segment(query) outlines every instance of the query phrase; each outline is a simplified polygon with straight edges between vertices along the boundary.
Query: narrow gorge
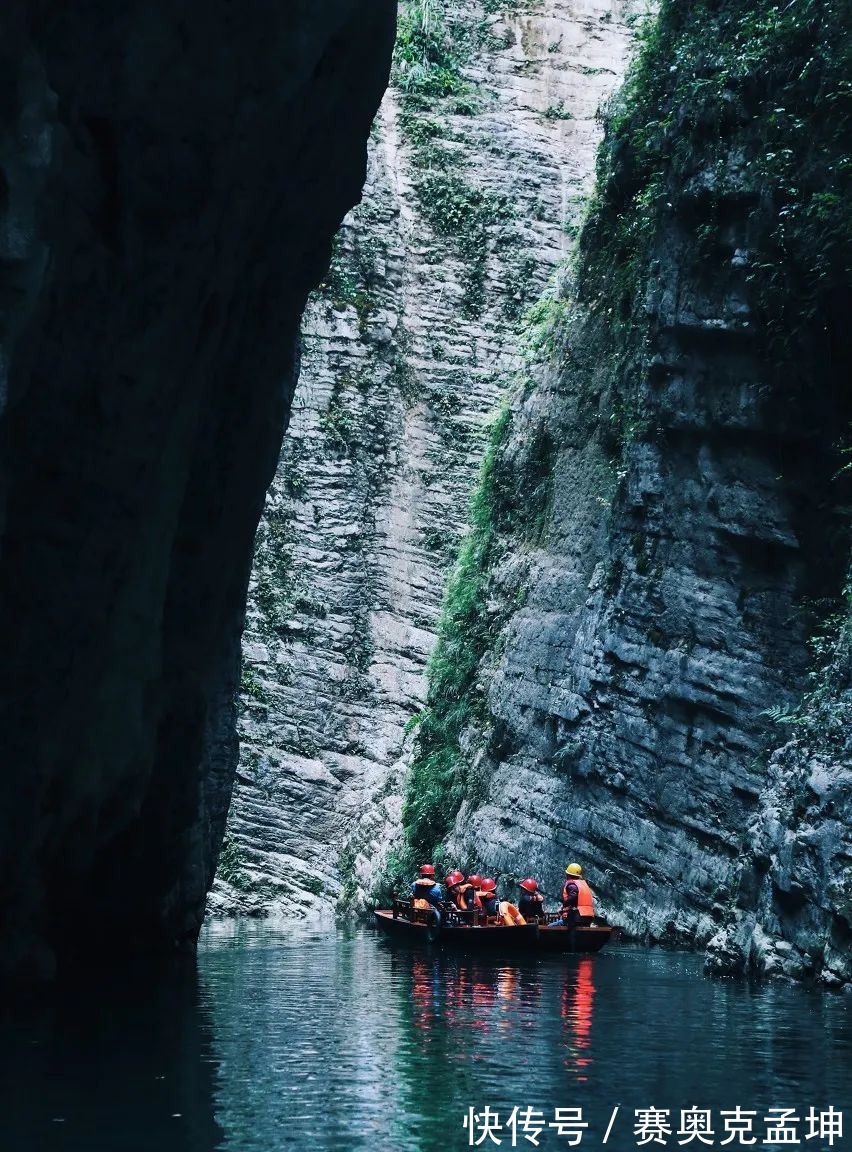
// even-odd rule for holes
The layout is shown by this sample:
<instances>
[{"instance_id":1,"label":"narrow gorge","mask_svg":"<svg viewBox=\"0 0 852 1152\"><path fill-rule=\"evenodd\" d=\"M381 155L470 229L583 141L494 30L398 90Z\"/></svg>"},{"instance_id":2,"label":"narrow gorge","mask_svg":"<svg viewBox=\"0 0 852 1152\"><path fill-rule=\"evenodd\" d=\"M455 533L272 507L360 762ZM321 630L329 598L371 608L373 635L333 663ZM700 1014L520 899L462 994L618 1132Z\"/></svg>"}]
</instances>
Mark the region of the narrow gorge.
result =
<instances>
[{"instance_id":1,"label":"narrow gorge","mask_svg":"<svg viewBox=\"0 0 852 1152\"><path fill-rule=\"evenodd\" d=\"M373 133L366 198L341 232L330 274L307 312L298 410L259 535L244 648L241 773L212 908L308 914L363 900L402 879L421 855L514 876L531 870L553 892L567 856L585 860L606 911L637 938L706 949L711 971L753 970L846 985L851 979L849 557L850 348L843 321L850 295L849 3L703 1L686 9L668 2L646 27L626 84L610 106L590 205L597 108L618 83L640 12L611 4L404 4L392 83Z\"/></svg>"},{"instance_id":2,"label":"narrow gorge","mask_svg":"<svg viewBox=\"0 0 852 1152\"><path fill-rule=\"evenodd\" d=\"M630 41L643 7L631 0L567 0L501 3L464 0L460 3L403 3L392 79L371 136L365 196L339 234L330 271L304 316L301 374L291 424L259 532L243 653L240 773L211 909L315 914L367 889L390 840L399 835L407 727L426 702L425 667L434 642L444 585L467 523L468 506L495 410L523 363L518 344L524 316L569 254L589 194L601 128L597 113L622 77Z\"/></svg>"},{"instance_id":3,"label":"narrow gorge","mask_svg":"<svg viewBox=\"0 0 852 1152\"><path fill-rule=\"evenodd\" d=\"M852 0L9 0L0 6L0 971L0 1147L3 1152L452 1152L476 1146L794 1145L835 1152L852 1117L852 239Z\"/></svg>"},{"instance_id":4,"label":"narrow gorge","mask_svg":"<svg viewBox=\"0 0 852 1152\"><path fill-rule=\"evenodd\" d=\"M852 0L403 0L268 3L14 0L0 12L0 644L0 740L7 783L0 815L0 972L37 981L116 955L193 951L204 919L237 913L308 922L363 910L405 882L422 859L496 872L505 890L529 871L553 894L567 859L582 859L603 911L632 938L702 951L709 973L761 972L848 988L852 982L850 537L852 533L852 345L845 325L852 295Z\"/></svg>"}]
</instances>

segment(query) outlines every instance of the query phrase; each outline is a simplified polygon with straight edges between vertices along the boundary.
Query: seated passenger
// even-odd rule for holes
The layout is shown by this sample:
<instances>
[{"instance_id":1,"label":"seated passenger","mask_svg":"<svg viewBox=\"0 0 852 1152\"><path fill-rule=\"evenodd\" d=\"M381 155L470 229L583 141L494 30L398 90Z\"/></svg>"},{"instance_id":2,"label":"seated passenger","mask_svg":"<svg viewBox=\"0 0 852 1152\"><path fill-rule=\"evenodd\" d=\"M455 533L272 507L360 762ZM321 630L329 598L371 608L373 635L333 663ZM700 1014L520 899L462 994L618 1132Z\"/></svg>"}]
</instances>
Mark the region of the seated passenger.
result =
<instances>
[{"instance_id":1,"label":"seated passenger","mask_svg":"<svg viewBox=\"0 0 852 1152\"><path fill-rule=\"evenodd\" d=\"M473 902L472 906L477 910L481 910L480 894L479 896L482 878L478 873L471 873L467 879L467 883L472 890L472 894Z\"/></svg>"},{"instance_id":2,"label":"seated passenger","mask_svg":"<svg viewBox=\"0 0 852 1152\"><path fill-rule=\"evenodd\" d=\"M539 890L536 880L532 878L528 878L521 881L519 885L521 892L518 903L519 910L526 921L536 921L545 918L544 901L543 896Z\"/></svg>"},{"instance_id":3,"label":"seated passenger","mask_svg":"<svg viewBox=\"0 0 852 1152\"><path fill-rule=\"evenodd\" d=\"M435 914L436 918L440 919L440 908L444 898L443 890L435 880L435 867L430 864L425 864L420 867L419 876L412 885L411 889L412 907L422 911L431 909Z\"/></svg>"},{"instance_id":4,"label":"seated passenger","mask_svg":"<svg viewBox=\"0 0 852 1152\"><path fill-rule=\"evenodd\" d=\"M496 894L497 885L494 880L488 879L482 881L479 893L480 908L485 911L487 916L496 916L507 926L522 925L526 923L517 906L508 901L498 901Z\"/></svg>"},{"instance_id":5,"label":"seated passenger","mask_svg":"<svg viewBox=\"0 0 852 1152\"><path fill-rule=\"evenodd\" d=\"M582 867L577 863L570 863L565 868L566 879L562 892L562 908L561 912L563 921L568 927L574 927L595 916L592 892L590 886L582 878Z\"/></svg>"},{"instance_id":6,"label":"seated passenger","mask_svg":"<svg viewBox=\"0 0 852 1152\"><path fill-rule=\"evenodd\" d=\"M475 873L463 880L458 889L458 898L461 902L464 911L479 910L478 885L481 878Z\"/></svg>"},{"instance_id":7,"label":"seated passenger","mask_svg":"<svg viewBox=\"0 0 852 1152\"><path fill-rule=\"evenodd\" d=\"M499 914L499 905L496 894L497 884L492 878L483 878L480 882L478 890L478 896L480 904L480 910L488 917L497 917Z\"/></svg>"},{"instance_id":8,"label":"seated passenger","mask_svg":"<svg viewBox=\"0 0 852 1152\"><path fill-rule=\"evenodd\" d=\"M474 900L474 891L470 884L466 882L463 872L454 869L445 878L445 884L447 889L448 897L454 908L460 911L470 911L475 907Z\"/></svg>"},{"instance_id":9,"label":"seated passenger","mask_svg":"<svg viewBox=\"0 0 852 1152\"><path fill-rule=\"evenodd\" d=\"M506 926L520 926L526 924L526 920L516 905L508 901L499 901L499 914L502 921Z\"/></svg>"}]
</instances>

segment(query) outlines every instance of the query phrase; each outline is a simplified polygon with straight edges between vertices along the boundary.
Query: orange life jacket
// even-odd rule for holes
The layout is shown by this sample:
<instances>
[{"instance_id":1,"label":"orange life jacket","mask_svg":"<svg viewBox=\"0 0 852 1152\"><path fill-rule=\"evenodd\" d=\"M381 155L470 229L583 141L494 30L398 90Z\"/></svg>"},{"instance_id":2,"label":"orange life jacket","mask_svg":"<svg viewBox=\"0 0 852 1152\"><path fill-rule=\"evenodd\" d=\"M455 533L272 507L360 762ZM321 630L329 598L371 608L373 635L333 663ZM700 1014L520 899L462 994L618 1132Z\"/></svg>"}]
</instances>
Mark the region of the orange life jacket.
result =
<instances>
[{"instance_id":1,"label":"orange life jacket","mask_svg":"<svg viewBox=\"0 0 852 1152\"><path fill-rule=\"evenodd\" d=\"M576 907L579 916L592 918L595 916L593 896L590 886L580 877L571 876L567 879L563 888L562 896L563 904L567 904L566 894L566 890L569 883L575 884L578 890L577 903Z\"/></svg>"},{"instance_id":2,"label":"orange life jacket","mask_svg":"<svg viewBox=\"0 0 852 1152\"><path fill-rule=\"evenodd\" d=\"M520 926L526 924L526 920L520 912L517 906L507 901L502 901L499 905L499 911L500 917L506 926Z\"/></svg>"},{"instance_id":3,"label":"orange life jacket","mask_svg":"<svg viewBox=\"0 0 852 1152\"><path fill-rule=\"evenodd\" d=\"M465 911L481 907L476 891L470 883L463 883L455 888L452 894L453 899L459 909Z\"/></svg>"},{"instance_id":4,"label":"orange life jacket","mask_svg":"<svg viewBox=\"0 0 852 1152\"><path fill-rule=\"evenodd\" d=\"M463 889L468 909L482 910L482 903L478 892L472 884L466 884Z\"/></svg>"}]
</instances>

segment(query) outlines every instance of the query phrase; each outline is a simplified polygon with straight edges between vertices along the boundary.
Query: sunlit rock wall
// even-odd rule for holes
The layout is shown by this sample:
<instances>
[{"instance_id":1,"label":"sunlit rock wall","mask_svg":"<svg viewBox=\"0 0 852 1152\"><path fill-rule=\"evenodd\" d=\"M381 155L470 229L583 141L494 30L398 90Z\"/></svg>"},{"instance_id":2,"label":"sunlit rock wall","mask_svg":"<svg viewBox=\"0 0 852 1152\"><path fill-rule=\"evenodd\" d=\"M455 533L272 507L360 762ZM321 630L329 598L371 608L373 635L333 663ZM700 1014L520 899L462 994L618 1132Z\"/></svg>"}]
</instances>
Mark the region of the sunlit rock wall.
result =
<instances>
[{"instance_id":1,"label":"sunlit rock wall","mask_svg":"<svg viewBox=\"0 0 852 1152\"><path fill-rule=\"evenodd\" d=\"M425 702L425 675L448 569L465 526L470 494L484 450L487 422L519 364L516 326L570 247L590 185L600 127L595 115L622 75L638 5L613 0L463 3L444 6L451 17L457 79L449 96L407 94L399 72L382 105L372 136L365 201L346 221L325 286L312 299L304 324L302 371L291 426L259 531L244 644L240 773L211 909L314 913L366 883L389 838L399 833L405 725Z\"/></svg>"}]
</instances>

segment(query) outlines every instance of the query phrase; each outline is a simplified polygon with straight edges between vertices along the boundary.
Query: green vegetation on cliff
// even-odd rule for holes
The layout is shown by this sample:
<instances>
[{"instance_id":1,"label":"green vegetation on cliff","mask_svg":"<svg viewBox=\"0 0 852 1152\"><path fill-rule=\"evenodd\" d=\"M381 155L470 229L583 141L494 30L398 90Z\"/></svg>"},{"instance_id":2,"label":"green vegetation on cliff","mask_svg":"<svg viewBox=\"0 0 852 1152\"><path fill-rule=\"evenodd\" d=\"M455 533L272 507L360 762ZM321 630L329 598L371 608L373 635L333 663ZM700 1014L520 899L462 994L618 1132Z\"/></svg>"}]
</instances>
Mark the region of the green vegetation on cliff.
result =
<instances>
[{"instance_id":1,"label":"green vegetation on cliff","mask_svg":"<svg viewBox=\"0 0 852 1152\"><path fill-rule=\"evenodd\" d=\"M408 99L405 103L406 110L426 107L429 98L455 96L469 93L470 88L460 70L467 60L470 34L468 25L460 21L452 11L448 13L442 0L409 0L402 4L399 14L393 64L393 81Z\"/></svg>"},{"instance_id":2,"label":"green vegetation on cliff","mask_svg":"<svg viewBox=\"0 0 852 1152\"><path fill-rule=\"evenodd\" d=\"M547 428L540 426L529 436L522 459L507 461L504 456L512 425L512 409L508 397L494 419L479 478L471 500L469 530L447 585L438 628L438 641L427 670L429 686L426 710L415 719L416 749L407 786L403 817L407 851L391 864L391 872L407 873L417 855L435 856L464 799L476 802L481 785L462 747L464 734L471 726L486 727L488 712L484 686L479 683L479 673L513 611L521 606L526 591L520 583L508 599L504 588L493 598L489 589L495 566L508 549L525 543L533 547L541 542L551 505L553 446ZM530 358L549 348L554 311L561 316L561 305L544 299L527 314L525 350Z\"/></svg>"},{"instance_id":3,"label":"green vegetation on cliff","mask_svg":"<svg viewBox=\"0 0 852 1152\"><path fill-rule=\"evenodd\" d=\"M428 667L429 689L427 707L420 717L417 732L418 753L413 763L402 816L408 841L414 849L429 854L447 832L470 784L459 744L462 731L473 719L481 719L486 701L475 685L478 667L496 633L495 622L488 610L486 584L496 542L495 508L498 497L498 480L494 464L510 420L510 410L504 406L496 418L471 505L471 525L446 591L439 627L437 646Z\"/></svg>"},{"instance_id":4,"label":"green vegetation on cliff","mask_svg":"<svg viewBox=\"0 0 852 1152\"><path fill-rule=\"evenodd\" d=\"M578 285L580 302L607 323L610 341L622 354L613 360L614 390L619 393L623 439L641 416L633 397L648 320L644 308L656 240L667 217L686 221L710 268L732 260L726 245L726 209L735 200L750 205L749 249L739 255L747 261L757 328L766 342L767 384L816 376L817 366L840 348L852 287L852 0L699 0L689 5L663 0L657 19L648 23L633 67L611 111L598 161L596 196L581 237Z\"/></svg>"},{"instance_id":5,"label":"green vegetation on cliff","mask_svg":"<svg viewBox=\"0 0 852 1152\"><path fill-rule=\"evenodd\" d=\"M464 68L487 48L490 35L488 19L474 16L472 6L457 6L442 0L403 0L400 10L392 80L399 93L401 127L412 152L415 171L414 189L421 212L437 238L463 263L463 288L462 311L467 318L478 316L486 304L484 287L489 253L498 248L515 255L521 239L511 225L515 213L510 198L489 192L466 177L465 136L454 125L458 117L476 116L487 96L483 88L465 77ZM517 319L516 298L525 299L531 268L525 265L526 275L506 284L506 312Z\"/></svg>"},{"instance_id":6,"label":"green vegetation on cliff","mask_svg":"<svg viewBox=\"0 0 852 1152\"><path fill-rule=\"evenodd\" d=\"M839 609L829 614L821 623L811 639L813 665L807 679L807 688L798 704L792 707L779 706L769 710L768 716L780 725L789 726L791 738L806 758L816 756L838 763L848 762L852 749L852 572L850 572Z\"/></svg>"},{"instance_id":7,"label":"green vegetation on cliff","mask_svg":"<svg viewBox=\"0 0 852 1152\"><path fill-rule=\"evenodd\" d=\"M751 336L759 342L765 377L759 382L763 404L800 437L801 463L789 449L783 466L823 473L812 485L816 505L801 526L803 552L820 556L805 574L802 625L813 629L809 592L818 597L829 617L814 632L814 670L802 701L791 714L800 745L838 754L843 741L838 734L848 714L848 600L840 594L850 551L852 476L841 464L852 443L852 351L846 330L852 299L852 0L698 0L688 6L664 0L657 20L647 25L638 56L611 114L599 154L596 196L580 241L577 294L613 353L602 395L611 412L612 452L620 452L635 436L649 433L642 397L648 317L645 306L667 221L678 220L704 274L717 276L732 265L746 265ZM747 209L747 246L730 251L730 206Z\"/></svg>"},{"instance_id":8,"label":"green vegetation on cliff","mask_svg":"<svg viewBox=\"0 0 852 1152\"><path fill-rule=\"evenodd\" d=\"M653 433L643 398L651 317L647 304L662 236L683 246L682 262L698 273L746 266L750 312L742 324L760 341L766 378L757 382L765 404L793 405L803 420L833 431L838 452L848 446L852 408L847 385L852 366L846 332L852 287L852 0L694 0L662 0L657 18L648 22L623 90L610 110L598 162L596 191L580 240L575 275L583 351L559 366L580 375L581 412L616 463L633 440ZM501 458L510 422L505 412L497 422L472 507L471 529L446 594L437 650L430 666L428 706L420 721L403 817L408 851L431 856L452 825L463 799L471 794L473 774L466 752L466 732L489 723L482 664L508 617L490 602L489 589L503 531L522 532L524 520L543 531L541 502L514 500L511 521L501 520ZM825 545L837 573L848 556L848 511L844 519L841 476L820 529L837 536ZM565 357L561 335L564 303L543 305L541 351ZM823 716L834 688L822 669L805 698L799 718ZM731 250L731 205L747 220L747 247ZM848 630L836 629L832 660L848 657Z\"/></svg>"}]
</instances>

